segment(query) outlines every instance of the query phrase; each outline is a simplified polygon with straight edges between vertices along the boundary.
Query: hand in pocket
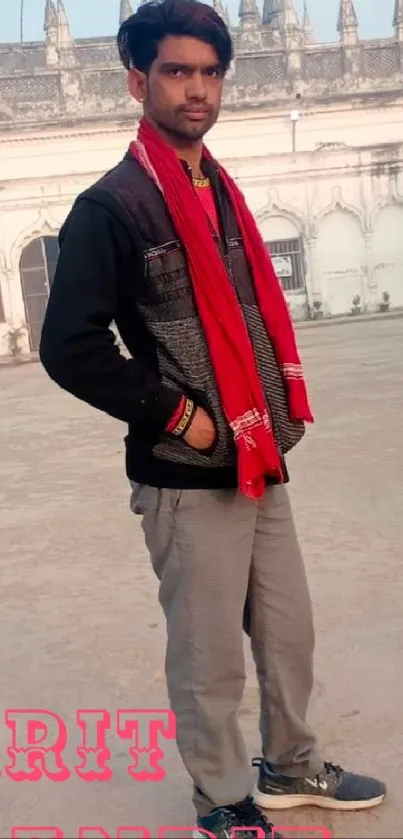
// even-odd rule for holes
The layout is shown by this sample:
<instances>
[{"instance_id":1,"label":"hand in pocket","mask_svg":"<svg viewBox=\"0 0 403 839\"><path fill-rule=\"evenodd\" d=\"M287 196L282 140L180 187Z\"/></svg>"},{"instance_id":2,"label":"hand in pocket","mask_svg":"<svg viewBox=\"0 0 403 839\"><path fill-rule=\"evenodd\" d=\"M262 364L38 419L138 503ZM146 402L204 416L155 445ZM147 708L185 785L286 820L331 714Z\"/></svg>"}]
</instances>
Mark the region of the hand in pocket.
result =
<instances>
[{"instance_id":1,"label":"hand in pocket","mask_svg":"<svg viewBox=\"0 0 403 839\"><path fill-rule=\"evenodd\" d=\"M216 438L216 431L214 423L211 418L204 409L199 407L196 412L193 421L184 438L185 442L191 447L197 450L201 451L210 449L214 445Z\"/></svg>"}]
</instances>

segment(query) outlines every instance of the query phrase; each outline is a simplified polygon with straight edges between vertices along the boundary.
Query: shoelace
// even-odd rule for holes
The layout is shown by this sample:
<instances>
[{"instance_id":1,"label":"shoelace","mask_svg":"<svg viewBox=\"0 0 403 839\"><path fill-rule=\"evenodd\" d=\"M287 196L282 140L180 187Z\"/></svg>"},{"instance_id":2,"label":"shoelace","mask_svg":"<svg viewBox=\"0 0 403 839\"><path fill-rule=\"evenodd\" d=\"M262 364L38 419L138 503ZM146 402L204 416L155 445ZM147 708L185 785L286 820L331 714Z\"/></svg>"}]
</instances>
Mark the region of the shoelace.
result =
<instances>
[{"instance_id":1,"label":"shoelace","mask_svg":"<svg viewBox=\"0 0 403 839\"><path fill-rule=\"evenodd\" d=\"M325 762L324 765L324 769L321 773L323 777L323 774L329 775L330 774L335 774L338 778L342 775L344 771L341 767L330 762Z\"/></svg>"},{"instance_id":2,"label":"shoelace","mask_svg":"<svg viewBox=\"0 0 403 839\"><path fill-rule=\"evenodd\" d=\"M243 816L237 815L236 809L232 806L231 810L227 809L223 810L223 815L225 811L225 816L226 826L237 829L237 834L240 838L241 835L246 839L246 837L250 837L252 839L252 833L249 832L247 825L245 825L245 817ZM250 825L251 826L258 827L258 824ZM242 834L240 834L240 830L242 830ZM254 839L255 839L255 834L253 834Z\"/></svg>"},{"instance_id":3,"label":"shoelace","mask_svg":"<svg viewBox=\"0 0 403 839\"><path fill-rule=\"evenodd\" d=\"M320 780L327 775L335 775L339 779L344 772L343 768L330 762L325 762L323 770L315 777ZM256 767L260 767L265 764L264 758L258 757L253 759L252 765Z\"/></svg>"},{"instance_id":4,"label":"shoelace","mask_svg":"<svg viewBox=\"0 0 403 839\"><path fill-rule=\"evenodd\" d=\"M239 821L239 827L262 827L266 832L273 827L273 826L260 811L254 803L253 798L249 797L248 799L233 807L234 814Z\"/></svg>"}]
</instances>

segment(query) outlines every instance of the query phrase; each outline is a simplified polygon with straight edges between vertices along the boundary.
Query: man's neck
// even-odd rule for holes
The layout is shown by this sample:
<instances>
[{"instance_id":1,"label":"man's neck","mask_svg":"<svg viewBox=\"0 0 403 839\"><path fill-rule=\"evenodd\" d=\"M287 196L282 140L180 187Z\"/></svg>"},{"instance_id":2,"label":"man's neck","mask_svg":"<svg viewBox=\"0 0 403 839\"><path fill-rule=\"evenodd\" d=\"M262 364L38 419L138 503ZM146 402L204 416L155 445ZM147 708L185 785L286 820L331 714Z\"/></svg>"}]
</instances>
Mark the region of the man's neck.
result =
<instances>
[{"instance_id":1,"label":"man's neck","mask_svg":"<svg viewBox=\"0 0 403 839\"><path fill-rule=\"evenodd\" d=\"M185 161L191 169L193 178L202 178L203 175L201 167L202 151L202 145L199 150L195 151L193 148L187 149L174 149L179 159Z\"/></svg>"},{"instance_id":2,"label":"man's neck","mask_svg":"<svg viewBox=\"0 0 403 839\"><path fill-rule=\"evenodd\" d=\"M170 137L164 137L175 153L179 160L186 162L191 169L193 178L199 178L203 177L201 166L203 147L203 142L199 141L193 144L185 143L181 144L177 140Z\"/></svg>"},{"instance_id":3,"label":"man's neck","mask_svg":"<svg viewBox=\"0 0 403 839\"><path fill-rule=\"evenodd\" d=\"M181 142L163 129L150 120L151 123L155 129L172 149L175 153L179 160L185 161L191 169L193 178L199 178L203 177L201 166L203 147L203 140L193 142L193 144L188 141Z\"/></svg>"}]
</instances>

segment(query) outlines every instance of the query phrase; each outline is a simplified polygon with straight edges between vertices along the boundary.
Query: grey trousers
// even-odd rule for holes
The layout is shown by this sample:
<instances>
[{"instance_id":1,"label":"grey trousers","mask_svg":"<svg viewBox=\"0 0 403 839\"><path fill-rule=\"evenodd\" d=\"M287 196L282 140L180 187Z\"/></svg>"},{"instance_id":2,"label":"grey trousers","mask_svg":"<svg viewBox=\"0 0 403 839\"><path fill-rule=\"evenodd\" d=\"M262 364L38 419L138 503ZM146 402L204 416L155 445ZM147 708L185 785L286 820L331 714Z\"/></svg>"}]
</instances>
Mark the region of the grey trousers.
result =
<instances>
[{"instance_id":1,"label":"grey trousers","mask_svg":"<svg viewBox=\"0 0 403 839\"><path fill-rule=\"evenodd\" d=\"M160 587L159 598L167 623L166 679L171 707L177 718L177 744L183 763L194 783L194 803L200 816L207 815L214 807L238 802L251 793L251 775L250 764L237 719L245 684L245 667L243 649L243 630L250 637L261 694L260 730L264 757L282 772L294 776L315 775L324 765L316 750L315 737L305 720L312 688L314 639L312 611L305 570L297 537L288 493L284 486L269 487L260 502L252 502L233 490L167 490L132 484L131 510L141 516L145 540Z\"/></svg>"}]
</instances>

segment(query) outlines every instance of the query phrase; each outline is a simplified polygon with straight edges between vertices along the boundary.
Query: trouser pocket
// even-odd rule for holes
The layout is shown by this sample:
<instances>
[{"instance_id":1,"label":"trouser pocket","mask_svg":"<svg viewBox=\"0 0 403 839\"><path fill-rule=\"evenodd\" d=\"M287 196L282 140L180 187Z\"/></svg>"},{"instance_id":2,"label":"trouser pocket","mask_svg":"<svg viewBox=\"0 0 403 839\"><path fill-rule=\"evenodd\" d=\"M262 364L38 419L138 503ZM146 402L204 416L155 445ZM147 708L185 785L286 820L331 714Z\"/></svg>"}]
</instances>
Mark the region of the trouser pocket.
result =
<instances>
[{"instance_id":1,"label":"trouser pocket","mask_svg":"<svg viewBox=\"0 0 403 839\"><path fill-rule=\"evenodd\" d=\"M130 483L132 491L131 493L130 504L131 511L136 515L143 516L148 513L173 513L177 508L182 494L182 490L176 489L166 489L150 486L146 484L141 484L131 481Z\"/></svg>"}]
</instances>

